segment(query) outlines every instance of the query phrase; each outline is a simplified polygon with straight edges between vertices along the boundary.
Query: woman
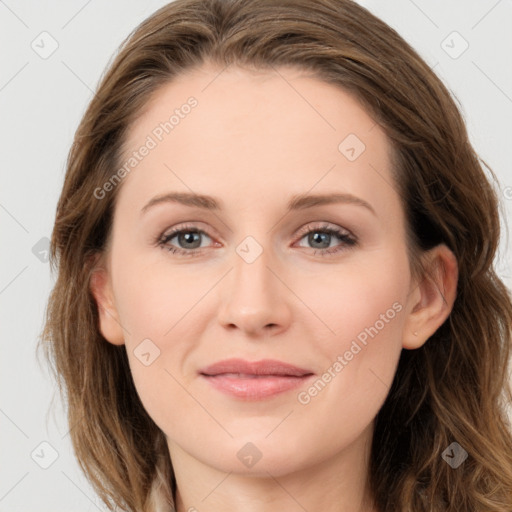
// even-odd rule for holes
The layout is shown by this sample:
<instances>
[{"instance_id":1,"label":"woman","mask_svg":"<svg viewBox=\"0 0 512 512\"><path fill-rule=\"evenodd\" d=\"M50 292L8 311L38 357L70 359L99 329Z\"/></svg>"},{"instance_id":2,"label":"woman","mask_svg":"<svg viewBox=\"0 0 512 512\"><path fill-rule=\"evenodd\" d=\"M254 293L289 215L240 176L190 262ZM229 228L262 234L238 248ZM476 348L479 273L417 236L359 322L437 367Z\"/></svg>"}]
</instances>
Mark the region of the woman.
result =
<instances>
[{"instance_id":1,"label":"woman","mask_svg":"<svg viewBox=\"0 0 512 512\"><path fill-rule=\"evenodd\" d=\"M512 511L512 439L505 407L512 402L508 379L512 298L492 268L499 237L498 199L471 145L460 113L441 81L396 32L361 7L349 0L178 0L155 13L128 38L106 74L77 131L58 208L52 240L52 259L59 275L49 303L44 345L69 402L70 433L78 460L104 502L131 511L175 510L442 511Z\"/></svg>"}]
</instances>

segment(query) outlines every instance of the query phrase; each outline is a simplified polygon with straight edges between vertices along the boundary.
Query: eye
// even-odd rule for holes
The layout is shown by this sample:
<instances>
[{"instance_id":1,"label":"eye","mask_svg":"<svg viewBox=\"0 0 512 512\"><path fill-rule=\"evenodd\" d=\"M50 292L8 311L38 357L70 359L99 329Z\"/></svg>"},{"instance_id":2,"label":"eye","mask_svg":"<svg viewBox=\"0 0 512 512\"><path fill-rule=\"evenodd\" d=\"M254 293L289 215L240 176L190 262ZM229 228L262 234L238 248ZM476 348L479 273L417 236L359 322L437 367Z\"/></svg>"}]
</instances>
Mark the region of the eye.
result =
<instances>
[{"instance_id":1,"label":"eye","mask_svg":"<svg viewBox=\"0 0 512 512\"><path fill-rule=\"evenodd\" d=\"M312 248L317 249L314 253L316 255L318 251L320 255L324 255L337 253L341 251L346 250L357 245L357 239L347 231L342 229L324 224L325 225L313 227L308 226L299 232L300 239L307 238L307 243L311 244ZM331 248L331 243L333 239L337 239L343 243L340 244Z\"/></svg>"},{"instance_id":2,"label":"eye","mask_svg":"<svg viewBox=\"0 0 512 512\"><path fill-rule=\"evenodd\" d=\"M210 238L205 232L194 226L183 226L162 235L157 242L159 246L173 253L186 256L194 256L201 252L201 240L204 236ZM172 239L176 239L176 241L171 245Z\"/></svg>"},{"instance_id":3,"label":"eye","mask_svg":"<svg viewBox=\"0 0 512 512\"><path fill-rule=\"evenodd\" d=\"M299 231L300 240L307 238L307 242L315 249L314 254L326 255L341 252L357 245L357 239L347 231L339 228L325 224L320 226L307 226ZM200 255L203 251L204 247L201 243L204 237L211 238L206 232L197 228L196 226L191 225L189 226L182 226L163 234L156 240L156 244L174 254L186 256L193 256ZM332 248L331 242L337 239L340 243Z\"/></svg>"}]
</instances>

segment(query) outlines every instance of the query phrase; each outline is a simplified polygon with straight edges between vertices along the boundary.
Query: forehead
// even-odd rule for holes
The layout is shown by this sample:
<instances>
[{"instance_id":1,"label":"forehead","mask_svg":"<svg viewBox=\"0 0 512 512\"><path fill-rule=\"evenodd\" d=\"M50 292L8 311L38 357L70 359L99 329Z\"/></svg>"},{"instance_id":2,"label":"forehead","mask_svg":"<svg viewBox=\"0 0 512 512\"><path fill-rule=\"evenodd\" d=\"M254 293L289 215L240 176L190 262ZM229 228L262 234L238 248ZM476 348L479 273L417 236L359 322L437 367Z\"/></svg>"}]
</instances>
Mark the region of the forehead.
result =
<instances>
[{"instance_id":1,"label":"forehead","mask_svg":"<svg viewBox=\"0 0 512 512\"><path fill-rule=\"evenodd\" d=\"M323 81L299 69L287 68L259 71L230 67L224 69L202 66L177 77L157 90L128 132L123 160L127 161L134 151L151 141L151 150L136 165L126 181L131 182L130 187L140 195L162 192L161 188L168 184L170 189L190 189L221 196L226 194L225 184L230 184L237 193L270 197L268 191L273 190L277 199L287 190L284 200L294 193L303 193L314 187L320 192L333 186L348 192L366 196L367 201L378 200L378 195L395 194L394 190L382 191L383 185L392 183L390 168L390 145L384 132L351 94L341 88Z\"/></svg>"},{"instance_id":2,"label":"forehead","mask_svg":"<svg viewBox=\"0 0 512 512\"><path fill-rule=\"evenodd\" d=\"M209 140L219 140L227 136L237 136L238 141L249 139L254 147L258 142L265 142L266 147L281 143L273 139L275 134L300 137L311 142L304 149L311 147L317 151L334 147L349 133L354 133L361 138L368 138L367 133L377 125L355 98L340 87L327 83L305 71L291 67L268 70L253 70L236 67L221 69L205 65L179 75L155 91L149 99L140 116L129 131L128 142L140 139L171 120L172 130L163 132L162 142L171 145L194 139L194 133L209 133ZM195 107L186 107L193 100ZM385 144L383 132L380 142Z\"/></svg>"}]
</instances>

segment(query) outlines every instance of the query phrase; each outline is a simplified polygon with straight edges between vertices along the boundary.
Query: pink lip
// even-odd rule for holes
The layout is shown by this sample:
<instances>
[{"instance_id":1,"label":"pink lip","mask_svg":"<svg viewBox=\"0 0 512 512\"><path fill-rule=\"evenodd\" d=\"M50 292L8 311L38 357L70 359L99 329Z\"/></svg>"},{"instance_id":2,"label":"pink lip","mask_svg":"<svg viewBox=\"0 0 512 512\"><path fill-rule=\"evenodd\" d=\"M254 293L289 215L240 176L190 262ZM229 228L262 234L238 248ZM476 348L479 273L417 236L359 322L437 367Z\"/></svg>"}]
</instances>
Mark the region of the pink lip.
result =
<instances>
[{"instance_id":1,"label":"pink lip","mask_svg":"<svg viewBox=\"0 0 512 512\"><path fill-rule=\"evenodd\" d=\"M314 374L309 370L301 368L276 360L264 360L251 362L240 359L228 359L214 364L200 370L199 374L218 390L236 397L248 400L256 400L270 397L297 387Z\"/></svg>"}]
</instances>

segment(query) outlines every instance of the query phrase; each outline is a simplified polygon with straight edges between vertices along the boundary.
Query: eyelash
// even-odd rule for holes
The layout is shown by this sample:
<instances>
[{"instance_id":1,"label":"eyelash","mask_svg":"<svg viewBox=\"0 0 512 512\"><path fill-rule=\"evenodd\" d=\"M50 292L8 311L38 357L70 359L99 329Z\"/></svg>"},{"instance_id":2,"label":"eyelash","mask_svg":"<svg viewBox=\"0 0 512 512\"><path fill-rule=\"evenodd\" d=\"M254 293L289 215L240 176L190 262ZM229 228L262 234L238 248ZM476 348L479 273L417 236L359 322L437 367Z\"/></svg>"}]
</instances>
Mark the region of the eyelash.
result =
<instances>
[{"instance_id":1,"label":"eyelash","mask_svg":"<svg viewBox=\"0 0 512 512\"><path fill-rule=\"evenodd\" d=\"M332 248L320 249L315 249L314 256L318 251L321 256L331 255L354 247L358 244L357 239L341 229L333 228L328 225L321 225L323 226L308 227L301 229L298 235L300 240L310 233L315 233L320 232L335 236L344 244ZM156 239L155 243L163 249L167 250L174 254L187 257L200 256L204 248L199 248L186 250L178 247L169 246L169 241L177 235L191 232L205 235L211 238L206 232L192 225L186 225L161 235Z\"/></svg>"}]
</instances>

